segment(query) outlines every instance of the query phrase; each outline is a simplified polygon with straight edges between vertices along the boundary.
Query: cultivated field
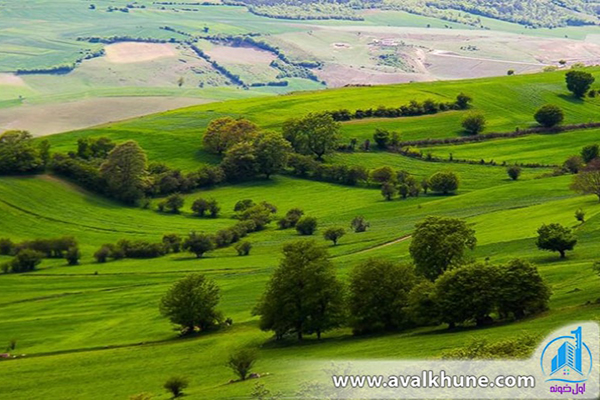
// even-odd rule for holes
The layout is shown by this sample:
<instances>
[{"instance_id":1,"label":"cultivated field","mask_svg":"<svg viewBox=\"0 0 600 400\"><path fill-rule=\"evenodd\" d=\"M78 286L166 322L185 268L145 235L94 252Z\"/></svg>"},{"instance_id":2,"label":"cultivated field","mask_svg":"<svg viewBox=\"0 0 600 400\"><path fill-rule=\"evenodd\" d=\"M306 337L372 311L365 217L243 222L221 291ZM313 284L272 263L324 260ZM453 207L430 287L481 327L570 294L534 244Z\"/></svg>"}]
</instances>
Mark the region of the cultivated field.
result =
<instances>
[{"instance_id":1,"label":"cultivated field","mask_svg":"<svg viewBox=\"0 0 600 400\"><path fill-rule=\"evenodd\" d=\"M227 98L255 96L350 85L383 84L506 75L509 69L518 74L538 71L547 66L556 66L559 60L597 64L600 58L599 27L593 26L528 29L523 25L462 13L469 18L481 20L481 27L393 10L361 10L357 12L362 21L269 19L252 13L245 7L220 5L218 1L207 5L160 4L150 1L139 1L128 8L108 0L97 1L94 5L76 0L51 1L38 0L30 2L3 2L0 17L0 108L9 108L27 120L36 118L35 109L21 106L36 103L59 103L100 96L108 91L115 97L129 97L134 109L144 109L143 97L134 92L139 88L152 89L152 96L201 98L205 101L222 100L223 96L214 96L205 89L232 88ZM215 37L247 36L276 46L290 63L310 63L309 71L317 78L296 77L286 78L270 64L276 53L247 46L233 48L232 43L215 42ZM248 88L239 85L189 48L192 44L207 51L230 74L238 76ZM72 125L65 126L59 115L49 124L74 130L90 122L79 113ZM105 109L100 123L138 114ZM250 86L285 81L287 86ZM56 73L55 68L67 68Z\"/></svg>"},{"instance_id":2,"label":"cultivated field","mask_svg":"<svg viewBox=\"0 0 600 400\"><path fill-rule=\"evenodd\" d=\"M91 399L122 398L147 391L157 399L168 398L161 385L173 374L190 377L186 399L248 397L257 382L274 391L294 392L298 387L287 384L303 372L296 369L298 360L358 358L438 358L444 351L467 345L473 338L495 342L527 333L542 335L571 321L600 320L600 280L591 267L600 257L600 205L596 196L582 196L568 189L573 175L552 176L553 167L524 168L518 181L509 180L501 161L559 164L586 145L598 142L598 130L589 129L459 145L422 148L445 161L427 161L380 150L339 152L324 158L327 165L362 165L370 169L387 166L408 171L420 180L442 169L457 172L463 184L454 196L426 195L404 200L385 201L376 186L349 186L293 177L287 174L235 184L227 184L186 194L181 215L156 212L160 198L153 198L147 209L125 206L51 175L0 177L0 235L16 241L70 235L77 237L83 255L80 266L67 266L64 260L44 260L36 272L0 275L0 346L16 339L18 359L0 362L0 374L3 378L0 399L67 398ZM321 341L309 336L301 345L290 340L280 344L258 328L258 319L251 312L281 256L282 244L300 238L296 232L271 226L248 237L254 246L250 256L240 258L231 247L214 250L200 260L185 252L147 260L127 259L100 264L91 256L101 245L122 239L159 241L165 233L187 234L191 230L213 233L235 223L233 207L241 198L276 204L279 216L296 206L320 221L314 240L327 247L339 277L345 281L353 265L376 256L405 263L410 260L408 249L415 224L431 214L464 218L476 232L477 248L470 254L475 260L502 263L517 257L534 262L553 290L549 310L537 316L478 329L472 325L449 331L446 325L413 329L381 335L354 336L348 327L325 333ZM54 152L75 151L78 138L106 136L119 143L133 138L146 152L151 163L159 161L188 172L221 159L202 148L202 136L210 120L227 115L248 118L263 129L280 132L284 120L317 111L401 106L412 100L452 101L460 91L473 96L473 109L484 113L489 124L483 134L534 126L533 112L547 102L562 107L568 124L596 121L600 105L598 98L573 99L565 87L563 71L507 77L328 90L205 104L48 137ZM221 308L234 324L219 331L182 339L158 310L159 299L174 282L194 271L213 277L222 290ZM399 131L400 140L462 137L460 122L467 111L455 110L427 116L354 120L342 124L343 141L372 139L376 127ZM544 223L560 223L574 230L579 242L565 260L536 248L537 229ZM225 364L230 351L243 346L257 348L259 357L255 370L264 376L257 380L229 383L234 377ZM333 225L347 227L356 215L363 215L372 225L366 233L347 233L336 247L323 239L322 232ZM190 204L198 197L215 198L223 209L218 219L194 218ZM449 162L448 152L458 159L496 161L497 166ZM586 223L579 223L573 215L579 208L586 212ZM599 78L599 68L586 69ZM338 52L355 50L341 47Z\"/></svg>"}]
</instances>

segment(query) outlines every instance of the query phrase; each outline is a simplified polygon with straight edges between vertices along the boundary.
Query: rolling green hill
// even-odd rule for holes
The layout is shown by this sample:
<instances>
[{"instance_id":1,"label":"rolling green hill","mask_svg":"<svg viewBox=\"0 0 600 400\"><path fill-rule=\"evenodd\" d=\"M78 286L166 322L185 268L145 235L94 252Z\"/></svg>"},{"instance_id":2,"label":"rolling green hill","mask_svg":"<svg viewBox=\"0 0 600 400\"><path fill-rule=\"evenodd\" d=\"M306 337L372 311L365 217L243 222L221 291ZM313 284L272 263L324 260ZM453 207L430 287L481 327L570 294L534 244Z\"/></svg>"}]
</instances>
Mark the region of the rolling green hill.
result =
<instances>
[{"instance_id":1,"label":"rolling green hill","mask_svg":"<svg viewBox=\"0 0 600 400\"><path fill-rule=\"evenodd\" d=\"M20 240L72 235L78 238L83 255L81 266L66 266L65 260L45 260L35 273L0 275L0 347L15 338L20 359L0 361L1 399L68 398L88 399L123 398L142 392L152 392L158 400L168 398L161 386L172 374L190 377L189 399L248 397L257 381L274 390L294 390L283 382L297 374L296 360L340 358L434 358L479 337L493 342L527 332L542 335L570 321L600 320L600 280L590 268L600 256L600 205L595 196L580 196L569 190L571 175L548 177L549 168L525 168L519 181L510 181L503 166L432 162L379 151L357 152L329 156L325 162L372 167L387 165L424 177L444 168L458 172L463 183L456 196L427 196L385 202L377 188L345 186L284 176L209 189L186 195L182 214L171 215L155 212L156 198L150 209L128 208L52 176L0 177L0 236ZM157 241L166 233L186 234L190 230L213 232L234 224L233 207L238 200L248 198L277 205L279 215L296 206L320 221L316 240L327 247L342 280L356 263L375 257L409 262L408 248L414 225L429 215L462 217L475 229L479 244L471 257L499 264L517 257L533 261L552 287L550 310L534 318L477 329L471 326L448 332L445 326L414 329L392 334L355 337L347 328L325 333L322 342L310 337L302 344L273 342L270 334L261 332L251 311L280 257L283 243L299 238L295 231L270 228L247 237L255 245L249 257L238 257L232 248L219 249L198 260L186 252L148 260L125 259L97 265L91 255L103 244L125 238ZM534 109L549 101L565 109L567 124L597 120L599 100L574 101L565 90L563 72L478 80L341 89L204 105L49 137L55 151L73 150L77 137L108 136L117 141L134 138L147 151L150 161L163 161L174 167L192 171L203 163L218 163L219 158L201 150L201 136L210 119L225 115L248 117L264 129L278 131L284 120L313 111L398 105L429 98L451 100L461 91L474 97L473 107L488 117L488 132L532 126ZM222 311L234 320L231 328L182 340L158 311L159 299L173 282L191 272L203 272L216 280L222 290ZM547 135L536 135L426 150L444 156L450 151L461 158L556 163L598 139L594 129ZM460 136L461 110L422 117L356 120L343 125L344 138L371 138L376 126L399 130L403 140ZM536 249L535 239L538 226L556 221L573 229L580 242L566 260ZM234 377L224 364L231 349L246 345L260 347L256 372L271 374L258 380L227 384ZM345 226L357 215L364 215L372 227L365 233L348 233L334 248L320 236L327 226ZM223 208L218 219L202 219L191 216L191 201L199 196L215 198ZM575 210L582 208L588 218L582 225L574 219Z\"/></svg>"}]
</instances>

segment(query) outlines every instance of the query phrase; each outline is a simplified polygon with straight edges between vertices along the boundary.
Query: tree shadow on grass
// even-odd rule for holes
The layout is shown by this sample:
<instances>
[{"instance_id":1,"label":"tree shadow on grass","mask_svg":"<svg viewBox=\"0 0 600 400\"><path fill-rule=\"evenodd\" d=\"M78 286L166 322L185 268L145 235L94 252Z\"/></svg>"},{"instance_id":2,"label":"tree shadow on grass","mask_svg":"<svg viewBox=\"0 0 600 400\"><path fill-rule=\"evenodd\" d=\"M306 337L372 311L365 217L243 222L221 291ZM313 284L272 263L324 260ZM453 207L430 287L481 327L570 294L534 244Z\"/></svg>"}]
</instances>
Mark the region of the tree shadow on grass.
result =
<instances>
[{"instance_id":1,"label":"tree shadow on grass","mask_svg":"<svg viewBox=\"0 0 600 400\"><path fill-rule=\"evenodd\" d=\"M579 98L575 96L572 94L560 94L557 96L563 100L564 100L573 104L581 105L585 103L586 102L582 99L584 98Z\"/></svg>"}]
</instances>

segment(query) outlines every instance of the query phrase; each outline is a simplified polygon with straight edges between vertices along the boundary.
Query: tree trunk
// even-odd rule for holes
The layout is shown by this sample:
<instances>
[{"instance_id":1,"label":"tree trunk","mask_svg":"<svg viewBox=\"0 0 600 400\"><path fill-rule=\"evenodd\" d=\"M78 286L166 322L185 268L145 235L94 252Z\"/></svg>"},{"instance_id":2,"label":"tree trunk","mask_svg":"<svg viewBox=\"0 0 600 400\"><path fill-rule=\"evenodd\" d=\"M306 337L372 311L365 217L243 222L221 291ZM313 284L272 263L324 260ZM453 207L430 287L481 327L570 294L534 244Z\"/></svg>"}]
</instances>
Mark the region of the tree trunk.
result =
<instances>
[{"instance_id":1,"label":"tree trunk","mask_svg":"<svg viewBox=\"0 0 600 400\"><path fill-rule=\"evenodd\" d=\"M449 330L450 328L450 330L455 328L456 327L455 322L450 322L448 328Z\"/></svg>"},{"instance_id":2,"label":"tree trunk","mask_svg":"<svg viewBox=\"0 0 600 400\"><path fill-rule=\"evenodd\" d=\"M319 330L316 331L318 340L322 339L321 338L321 331Z\"/></svg>"},{"instance_id":3,"label":"tree trunk","mask_svg":"<svg viewBox=\"0 0 600 400\"><path fill-rule=\"evenodd\" d=\"M564 250L559 250L561 260L562 259L564 259L566 257L565 252Z\"/></svg>"},{"instance_id":4,"label":"tree trunk","mask_svg":"<svg viewBox=\"0 0 600 400\"><path fill-rule=\"evenodd\" d=\"M297 337L298 341L302 341L303 339L303 335L301 330L298 330L297 333Z\"/></svg>"}]
</instances>

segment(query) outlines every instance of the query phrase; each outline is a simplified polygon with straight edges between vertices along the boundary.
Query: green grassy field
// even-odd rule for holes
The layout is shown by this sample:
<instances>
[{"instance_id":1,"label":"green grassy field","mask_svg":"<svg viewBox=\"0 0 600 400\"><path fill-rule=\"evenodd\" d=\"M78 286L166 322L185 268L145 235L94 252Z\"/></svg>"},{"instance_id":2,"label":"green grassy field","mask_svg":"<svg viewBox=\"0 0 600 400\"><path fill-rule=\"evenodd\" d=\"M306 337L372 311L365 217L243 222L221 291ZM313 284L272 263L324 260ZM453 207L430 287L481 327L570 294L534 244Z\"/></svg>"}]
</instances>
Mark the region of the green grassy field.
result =
<instances>
[{"instance_id":1,"label":"green grassy field","mask_svg":"<svg viewBox=\"0 0 600 400\"><path fill-rule=\"evenodd\" d=\"M179 374L191 377L187 399L248 398L256 381L228 384L233 375L224 365L230 350L244 345L260 348L256 372L271 374L258 380L272 390L294 390L286 382L299 374L298 361L340 358L437 358L446 350L462 346L477 337L492 341L515 337L524 332L542 335L571 321L600 320L600 306L592 304L600 295L599 279L590 268L600 256L600 205L594 196L579 196L568 189L572 176L542 177L549 169L526 168L518 181L509 180L503 167L429 162L384 152L335 153L326 162L375 167L389 165L423 178L443 168L460 174L462 187L454 196L423 196L406 200L384 201L377 188L343 186L282 176L234 185L226 185L185 195L186 204L181 215L162 214L152 209L128 208L51 176L0 177L0 237L10 236L14 241L71 234L78 238L83 255L81 265L69 267L63 260L45 260L37 271L26 274L0 275L0 347L16 338L18 360L0 361L1 399L122 399L139 392L150 392L158 399L168 398L161 386L168 377ZM533 261L553 288L550 310L536 317L481 329L467 328L449 332L444 325L390 334L354 338L348 328L326 333L322 342L309 337L303 344L275 344L270 335L259 330L251 311L279 259L283 243L299 238L294 230L277 230L274 226L248 237L255 247L249 257L238 257L232 248L219 249L198 260L183 252L152 260L121 260L98 265L91 256L100 245L124 238L157 241L166 233L185 234L191 230L211 232L233 225L233 205L244 197L277 205L280 216L295 206L320 220L316 240L327 247L342 280L353 266L374 256L409 262L408 247L411 240L395 241L412 233L415 224L431 214L464 218L475 229L479 244L471 256L476 259L499 263L518 257ZM150 160L189 170L220 159L201 150L201 134L210 120L223 115L246 116L264 128L277 131L286 118L324 109L355 108L404 103L412 99L451 99L462 90L474 96L474 108L487 114L490 132L532 125L532 111L547 101L564 107L568 122L587 122L597 114L599 103L591 98L583 103L571 101L564 89L563 72L546 74L478 80L331 90L209 104L49 137L56 151L73 150L77 137L108 136L115 140L136 139L147 152ZM229 329L182 340L158 311L158 300L173 282L191 272L201 272L213 277L222 289L222 311L235 322ZM541 135L451 147L455 156L517 161L556 163L595 139L595 130ZM391 124L406 138L449 137L460 135L457 127L462 111L432 116L391 120L367 120L343 125L344 137L370 138L377 124ZM535 247L536 230L542 223L558 222L573 228L580 242L564 261ZM326 226L347 227L355 215L364 215L372 227L364 234L349 233L333 248L320 236ZM222 207L222 215L215 220L192 217L189 206L196 197L214 197ZM587 221L580 225L573 216L578 208L586 211ZM433 147L433 153L447 154L449 148Z\"/></svg>"}]
</instances>

